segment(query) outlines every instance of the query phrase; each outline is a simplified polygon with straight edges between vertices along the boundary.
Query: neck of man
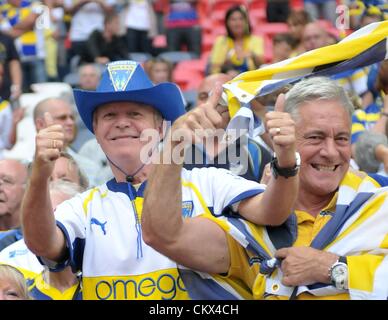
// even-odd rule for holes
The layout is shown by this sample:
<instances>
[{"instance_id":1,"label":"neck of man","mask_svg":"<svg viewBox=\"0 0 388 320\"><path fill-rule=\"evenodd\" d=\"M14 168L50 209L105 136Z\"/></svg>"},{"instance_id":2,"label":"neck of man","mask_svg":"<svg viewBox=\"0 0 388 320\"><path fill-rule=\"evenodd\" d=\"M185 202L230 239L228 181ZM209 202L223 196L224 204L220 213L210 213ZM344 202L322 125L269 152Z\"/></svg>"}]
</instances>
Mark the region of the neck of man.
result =
<instances>
[{"instance_id":1,"label":"neck of man","mask_svg":"<svg viewBox=\"0 0 388 320\"><path fill-rule=\"evenodd\" d=\"M306 212L315 218L316 218L319 213L327 206L333 197L335 193L336 192L334 192L322 197L322 196L312 194L307 192L302 192L304 191L300 189L298 197L296 201L295 208L296 210L300 210Z\"/></svg>"},{"instance_id":2,"label":"neck of man","mask_svg":"<svg viewBox=\"0 0 388 320\"><path fill-rule=\"evenodd\" d=\"M77 284L79 281L76 276L72 271L70 267L66 267L63 271L57 272L51 272L47 270L44 271L44 281L50 285L51 286L57 289L62 293L66 290Z\"/></svg>"},{"instance_id":3,"label":"neck of man","mask_svg":"<svg viewBox=\"0 0 388 320\"><path fill-rule=\"evenodd\" d=\"M115 178L118 183L123 182L127 182L126 177L128 176L132 176L134 180L130 183L133 184L139 184L147 180L152 165L150 164L145 165L141 169L142 164L140 164L136 167L132 167L127 169L120 168L127 173L127 175L122 172L113 165L110 162L110 166ZM139 170L139 172L136 171Z\"/></svg>"},{"instance_id":4,"label":"neck of man","mask_svg":"<svg viewBox=\"0 0 388 320\"><path fill-rule=\"evenodd\" d=\"M1 231L5 231L18 228L20 225L20 220L19 218L20 214L20 210L18 210L14 213L7 212L4 214L0 215L0 229Z\"/></svg>"}]
</instances>

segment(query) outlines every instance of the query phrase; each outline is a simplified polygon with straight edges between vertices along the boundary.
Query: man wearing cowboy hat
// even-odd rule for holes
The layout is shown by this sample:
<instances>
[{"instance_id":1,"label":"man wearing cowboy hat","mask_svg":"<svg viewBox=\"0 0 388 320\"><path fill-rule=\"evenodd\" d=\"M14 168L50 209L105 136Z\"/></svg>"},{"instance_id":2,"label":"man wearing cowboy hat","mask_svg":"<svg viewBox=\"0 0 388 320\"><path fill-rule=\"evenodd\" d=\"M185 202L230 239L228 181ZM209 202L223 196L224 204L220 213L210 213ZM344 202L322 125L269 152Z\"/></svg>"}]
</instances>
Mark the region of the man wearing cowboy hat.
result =
<instances>
[{"instance_id":1,"label":"man wearing cowboy hat","mask_svg":"<svg viewBox=\"0 0 388 320\"><path fill-rule=\"evenodd\" d=\"M82 119L89 130L94 133L108 159L115 178L100 186L76 196L57 207L54 215L48 196L48 184L50 173L63 145L63 130L61 126L51 124L50 116L46 115L47 127L39 131L36 140L36 153L29 185L23 206L23 223L26 245L54 271L71 264L74 272L82 271L84 299L187 299L189 296L179 275L176 263L145 244L142 239L141 218L144 191L149 173L157 165L152 163L161 160L165 165L181 172L181 196L168 199L172 204L181 203L182 214L186 217L194 217L211 208L216 215L221 214L224 208L231 206L245 217L264 224L280 224L286 219L293 205L298 184L297 173L287 179L281 177L262 196L263 186L236 176L225 170L212 168L182 170L182 137L190 137L183 142L190 145L207 131L211 133L221 125L222 119L216 108L221 95L220 86L204 105L184 115L184 107L180 90L174 83L152 84L139 64L132 61L117 61L109 64L96 91L74 90L76 104ZM293 121L282 112L274 112L267 122L267 129L276 136L274 140L277 147L279 167L295 167L295 134ZM164 120L174 122L166 137L162 153L156 152L158 144L163 138ZM147 131L157 132L157 141L144 136ZM206 243L207 250L213 250L212 243ZM166 188L170 186L166 175ZM279 193L283 201L279 204Z\"/></svg>"}]
</instances>

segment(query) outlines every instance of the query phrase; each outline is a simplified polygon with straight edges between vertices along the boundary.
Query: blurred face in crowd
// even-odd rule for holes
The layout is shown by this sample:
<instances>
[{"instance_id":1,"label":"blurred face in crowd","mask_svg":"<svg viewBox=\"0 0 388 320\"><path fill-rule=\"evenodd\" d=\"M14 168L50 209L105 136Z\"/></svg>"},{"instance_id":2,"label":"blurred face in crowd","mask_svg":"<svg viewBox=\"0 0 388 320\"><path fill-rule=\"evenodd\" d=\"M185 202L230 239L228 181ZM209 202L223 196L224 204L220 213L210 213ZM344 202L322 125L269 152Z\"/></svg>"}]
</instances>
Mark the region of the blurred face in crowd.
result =
<instances>
[{"instance_id":1,"label":"blurred face in crowd","mask_svg":"<svg viewBox=\"0 0 388 320\"><path fill-rule=\"evenodd\" d=\"M16 278L12 277L12 275L7 275L0 273L0 300L24 300L26 299L25 294L26 296L26 292L23 290L23 286L18 282ZM2 268L4 267L3 265Z\"/></svg>"},{"instance_id":2,"label":"blurred face in crowd","mask_svg":"<svg viewBox=\"0 0 388 320\"><path fill-rule=\"evenodd\" d=\"M60 179L66 181L72 182L79 185L80 183L80 178L77 166L76 165L73 161L65 157L59 157L55 162L54 169L51 175L51 181L59 180Z\"/></svg>"},{"instance_id":3,"label":"blurred face in crowd","mask_svg":"<svg viewBox=\"0 0 388 320\"><path fill-rule=\"evenodd\" d=\"M100 80L100 75L95 66L89 65L85 65L80 68L79 79L79 85L80 89L87 90L96 90L97 87Z\"/></svg>"},{"instance_id":4,"label":"blurred face in crowd","mask_svg":"<svg viewBox=\"0 0 388 320\"><path fill-rule=\"evenodd\" d=\"M234 11L229 17L227 21L227 24L232 34L236 37L240 37L244 35L246 31L247 25L246 19L242 13L238 11Z\"/></svg>"},{"instance_id":5,"label":"blurred face in crowd","mask_svg":"<svg viewBox=\"0 0 388 320\"><path fill-rule=\"evenodd\" d=\"M120 32L120 21L118 16L114 16L110 21L105 24L105 29L110 33L113 35L118 35Z\"/></svg>"},{"instance_id":6,"label":"blurred face in crowd","mask_svg":"<svg viewBox=\"0 0 388 320\"><path fill-rule=\"evenodd\" d=\"M141 164L135 162L140 160L140 155L142 148L150 141L140 141L141 133L146 129L156 129L161 135L162 129L162 118L158 116L154 108L150 106L139 103L131 102L115 102L100 106L94 113L93 129L97 140L106 155L118 165L121 167L127 167L129 163L137 166Z\"/></svg>"},{"instance_id":7,"label":"blurred face in crowd","mask_svg":"<svg viewBox=\"0 0 388 320\"><path fill-rule=\"evenodd\" d=\"M27 171L25 167L17 161L8 159L9 160L0 160L0 219L10 224L7 228L10 229L19 226L19 212L25 189L25 185L27 178Z\"/></svg>"},{"instance_id":8,"label":"blurred face in crowd","mask_svg":"<svg viewBox=\"0 0 388 320\"><path fill-rule=\"evenodd\" d=\"M67 103L59 100L50 107L49 111L52 117L55 124L60 124L64 128L65 140L68 145L74 140L76 132L75 120L75 116L73 108Z\"/></svg>"},{"instance_id":9,"label":"blurred face in crowd","mask_svg":"<svg viewBox=\"0 0 388 320\"><path fill-rule=\"evenodd\" d=\"M301 191L309 194L313 194L319 197L331 195L335 192L348 169L351 156L351 144L350 140L351 132L351 120L348 113L340 104L337 100L320 100L303 103L299 109L299 116L296 120L297 136L297 148L301 156L300 185Z\"/></svg>"},{"instance_id":10,"label":"blurred face in crowd","mask_svg":"<svg viewBox=\"0 0 388 320\"><path fill-rule=\"evenodd\" d=\"M154 84L157 84L165 82L169 82L171 81L170 76L170 69L168 64L163 62L154 62L151 67L149 72L149 76L151 80Z\"/></svg>"},{"instance_id":11,"label":"blurred face in crowd","mask_svg":"<svg viewBox=\"0 0 388 320\"><path fill-rule=\"evenodd\" d=\"M305 27L303 35L303 45L306 51L308 51L326 46L329 44L329 39L327 32L325 31L323 27L316 23L310 23L305 26Z\"/></svg>"},{"instance_id":12,"label":"blurred face in crowd","mask_svg":"<svg viewBox=\"0 0 388 320\"><path fill-rule=\"evenodd\" d=\"M208 97L211 92L215 87L217 83L223 84L232 79L230 75L219 73L221 74L214 74L207 77L202 81L198 88L197 102L197 106L199 106L207 101ZM221 128L226 128L226 127L230 120L229 109L225 106L219 105L215 109L221 114L223 121Z\"/></svg>"},{"instance_id":13,"label":"blurred face in crowd","mask_svg":"<svg viewBox=\"0 0 388 320\"><path fill-rule=\"evenodd\" d=\"M288 59L292 52L292 47L285 41L281 41L276 43L275 43L273 47L273 62L277 62L282 61L286 59Z\"/></svg>"},{"instance_id":14,"label":"blurred face in crowd","mask_svg":"<svg viewBox=\"0 0 388 320\"><path fill-rule=\"evenodd\" d=\"M288 21L288 23L289 29L291 34L294 38L299 40L302 39L305 25L304 24L292 21Z\"/></svg>"}]
</instances>

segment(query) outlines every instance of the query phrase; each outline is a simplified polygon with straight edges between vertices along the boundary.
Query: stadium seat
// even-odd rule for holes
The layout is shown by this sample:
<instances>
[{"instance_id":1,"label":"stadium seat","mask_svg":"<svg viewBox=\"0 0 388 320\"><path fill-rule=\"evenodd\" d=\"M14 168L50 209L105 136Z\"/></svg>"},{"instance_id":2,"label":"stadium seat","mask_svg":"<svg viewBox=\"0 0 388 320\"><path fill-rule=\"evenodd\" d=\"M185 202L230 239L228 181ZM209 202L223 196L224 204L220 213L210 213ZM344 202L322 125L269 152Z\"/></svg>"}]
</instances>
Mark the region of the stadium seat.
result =
<instances>
[{"instance_id":1,"label":"stadium seat","mask_svg":"<svg viewBox=\"0 0 388 320\"><path fill-rule=\"evenodd\" d=\"M261 24L255 27L254 32L255 33L268 35L271 38L275 35L279 33L288 32L289 30L289 28L287 24L285 23L264 23L266 24Z\"/></svg>"},{"instance_id":2,"label":"stadium seat","mask_svg":"<svg viewBox=\"0 0 388 320\"><path fill-rule=\"evenodd\" d=\"M65 82L45 82L43 83L37 83L31 84L31 88L33 92L37 93L41 93L43 94L48 92L53 96L59 97L63 94L72 93L72 86Z\"/></svg>"},{"instance_id":3,"label":"stadium seat","mask_svg":"<svg viewBox=\"0 0 388 320\"><path fill-rule=\"evenodd\" d=\"M146 61L151 59L152 57L152 55L148 53L142 52L133 52L129 53L129 59L135 61L139 63L144 63Z\"/></svg>"},{"instance_id":4,"label":"stadium seat","mask_svg":"<svg viewBox=\"0 0 388 320\"><path fill-rule=\"evenodd\" d=\"M174 64L175 64L182 61L189 60L196 58L196 55L194 53L185 51L168 51L159 54L158 57L168 61Z\"/></svg>"}]
</instances>

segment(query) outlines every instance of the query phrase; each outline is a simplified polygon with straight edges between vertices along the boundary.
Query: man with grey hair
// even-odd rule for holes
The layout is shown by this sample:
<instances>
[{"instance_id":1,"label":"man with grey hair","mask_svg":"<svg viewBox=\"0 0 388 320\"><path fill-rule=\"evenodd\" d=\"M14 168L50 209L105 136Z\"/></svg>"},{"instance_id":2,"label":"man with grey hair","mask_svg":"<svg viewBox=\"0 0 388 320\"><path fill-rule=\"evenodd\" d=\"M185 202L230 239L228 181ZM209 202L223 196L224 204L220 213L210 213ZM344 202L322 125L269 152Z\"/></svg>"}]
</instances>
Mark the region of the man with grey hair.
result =
<instances>
[{"instance_id":1,"label":"man with grey hair","mask_svg":"<svg viewBox=\"0 0 388 320\"><path fill-rule=\"evenodd\" d=\"M266 227L253 224L224 212L224 216L216 219L210 215L203 216L215 222L226 232L230 263L228 268L218 270L226 276L208 275L204 277L202 288L212 279L217 281L221 290L226 284L233 285L236 291L250 290L256 299L387 299L388 289L386 283L388 259L385 248L388 234L388 194L386 189L380 187L379 183L364 173L349 169L351 154L351 117L353 107L344 89L327 78L317 77L298 82L286 95L285 110L290 114L296 125L296 146L301 158L299 189L293 213L282 227ZM182 237L194 239L197 220L184 221L178 216L165 220L166 214L156 216L151 212L157 210L167 212L163 206L163 196L150 203L147 194L156 192L149 180L143 211L143 237L147 243L184 266L198 271L209 272L210 268L200 256L187 257ZM199 275L187 270L181 272L182 279L198 279ZM272 165L272 180L277 179L279 175L276 163ZM192 240L189 245L191 251L199 244ZM218 238L213 229L208 237ZM166 225L174 225L174 229L164 227L163 232L159 231ZM201 285L194 288L187 289L201 291ZM190 223L183 233L182 227ZM202 220L202 228L207 227Z\"/></svg>"},{"instance_id":2,"label":"man with grey hair","mask_svg":"<svg viewBox=\"0 0 388 320\"><path fill-rule=\"evenodd\" d=\"M70 148L70 145L74 139L76 134L75 116L75 112L72 106L65 100L58 98L48 98L43 100L36 105L33 116L35 125L37 130L38 131L46 127L44 116L45 112L49 112L55 124L61 124L64 130L64 146L63 150L67 153L71 155L82 171L87 177L91 186L95 186L97 183L95 178L99 168L95 162L79 154Z\"/></svg>"},{"instance_id":3,"label":"man with grey hair","mask_svg":"<svg viewBox=\"0 0 388 320\"><path fill-rule=\"evenodd\" d=\"M60 300L81 299L81 293L79 285L79 279L77 275L73 274L69 266L61 272L51 272L41 264L37 258L27 247L23 239L20 239L0 252L0 264L5 264L13 266L22 272L28 283L30 293L36 300ZM74 182L66 181L61 179L57 179L50 182L49 188L50 200L54 208L59 204L85 190L85 188Z\"/></svg>"},{"instance_id":4,"label":"man with grey hair","mask_svg":"<svg viewBox=\"0 0 388 320\"><path fill-rule=\"evenodd\" d=\"M21 204L24 193L27 180L27 169L25 165L17 160L9 159L0 160L0 250L12 243L18 240L22 237L20 227L21 223L20 219L21 211Z\"/></svg>"}]
</instances>

